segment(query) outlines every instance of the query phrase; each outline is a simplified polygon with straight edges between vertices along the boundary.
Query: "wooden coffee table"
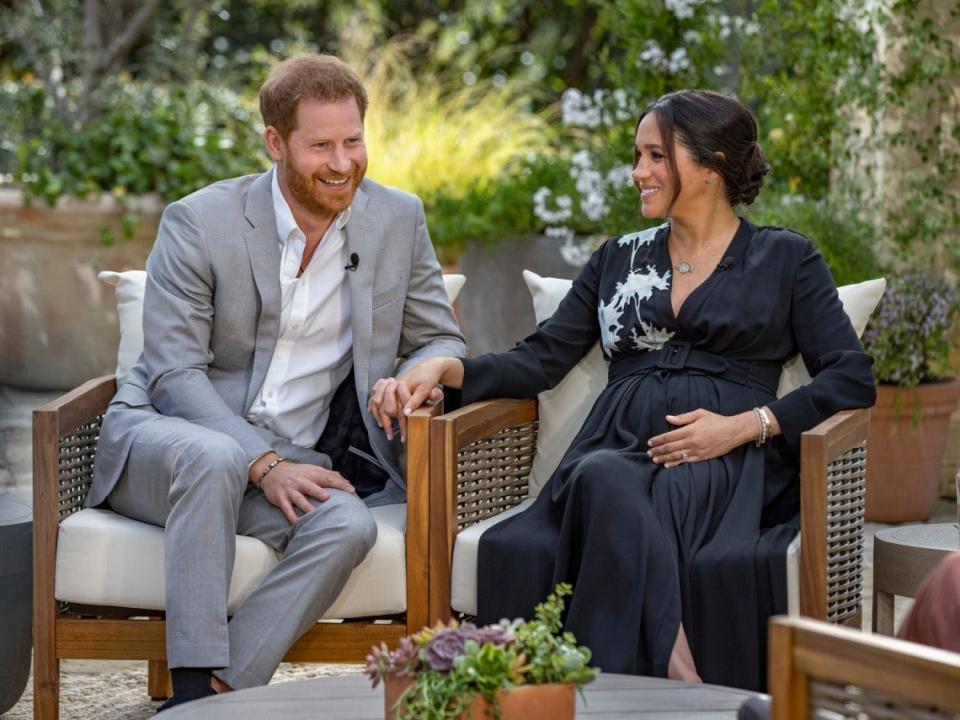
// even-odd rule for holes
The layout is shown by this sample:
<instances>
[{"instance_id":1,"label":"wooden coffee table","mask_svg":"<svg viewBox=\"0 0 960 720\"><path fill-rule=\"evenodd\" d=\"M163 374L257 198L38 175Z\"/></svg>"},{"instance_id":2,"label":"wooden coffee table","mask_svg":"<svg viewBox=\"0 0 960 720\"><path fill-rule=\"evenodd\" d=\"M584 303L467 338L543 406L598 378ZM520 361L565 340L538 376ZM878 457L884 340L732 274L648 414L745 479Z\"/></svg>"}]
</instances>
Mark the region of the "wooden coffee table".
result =
<instances>
[{"instance_id":1,"label":"wooden coffee table","mask_svg":"<svg viewBox=\"0 0 960 720\"><path fill-rule=\"evenodd\" d=\"M889 636L894 634L894 601L896 595L914 597L921 581L948 553L960 551L960 531L955 523L938 523L901 526L878 531L874 537L872 630Z\"/></svg>"},{"instance_id":2,"label":"wooden coffee table","mask_svg":"<svg viewBox=\"0 0 960 720\"><path fill-rule=\"evenodd\" d=\"M163 720L263 720L267 718L281 718L285 720L384 720L383 689L371 690L369 679L359 674L276 684L230 693L178 706L162 714ZM738 708L752 693L736 689L711 685L697 685L662 679L601 673L597 680L585 688L586 700L577 696L577 717L593 720L622 720L634 718L649 720L735 720Z\"/></svg>"}]
</instances>

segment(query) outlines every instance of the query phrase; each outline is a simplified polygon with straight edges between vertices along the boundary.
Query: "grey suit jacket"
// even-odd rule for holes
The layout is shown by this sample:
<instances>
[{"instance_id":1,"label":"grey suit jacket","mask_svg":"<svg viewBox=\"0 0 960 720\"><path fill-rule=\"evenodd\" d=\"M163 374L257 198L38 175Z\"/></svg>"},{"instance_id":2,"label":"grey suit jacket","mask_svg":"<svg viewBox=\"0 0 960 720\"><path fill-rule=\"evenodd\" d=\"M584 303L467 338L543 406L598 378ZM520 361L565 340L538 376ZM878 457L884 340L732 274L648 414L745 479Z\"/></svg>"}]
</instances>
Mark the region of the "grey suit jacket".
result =
<instances>
[{"instance_id":1,"label":"grey suit jacket","mask_svg":"<svg viewBox=\"0 0 960 720\"><path fill-rule=\"evenodd\" d=\"M88 505L102 504L120 477L138 427L159 415L178 417L223 433L235 439L252 460L271 449L294 460L330 467L329 456L298 446L244 419L265 379L280 329L280 251L268 172L213 184L170 205L163 214L156 242L148 259L143 324L145 341L143 353L110 405L101 429ZM464 356L466 348L446 296L441 273L427 233L422 203L415 196L365 180L357 191L345 230L347 251L361 258L356 271L347 273L352 306L353 362L358 400L376 457L391 478L383 491L365 499L370 506L404 500L405 484L399 468L399 441L389 442L365 409L372 384L430 356ZM396 357L403 361L398 371Z\"/></svg>"}]
</instances>

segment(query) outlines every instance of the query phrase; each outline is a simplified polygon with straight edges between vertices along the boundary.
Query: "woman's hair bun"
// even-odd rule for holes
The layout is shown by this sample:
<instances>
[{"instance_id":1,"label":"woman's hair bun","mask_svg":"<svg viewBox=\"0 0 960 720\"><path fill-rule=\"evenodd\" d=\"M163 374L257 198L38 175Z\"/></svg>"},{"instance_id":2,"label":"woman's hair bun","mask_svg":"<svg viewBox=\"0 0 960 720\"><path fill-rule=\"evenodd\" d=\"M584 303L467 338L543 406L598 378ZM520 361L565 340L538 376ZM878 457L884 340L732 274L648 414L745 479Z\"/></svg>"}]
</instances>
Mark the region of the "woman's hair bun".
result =
<instances>
[{"instance_id":1,"label":"woman's hair bun","mask_svg":"<svg viewBox=\"0 0 960 720\"><path fill-rule=\"evenodd\" d=\"M739 172L730 172L731 177L725 177L728 199L731 205L749 205L756 199L763 184L765 175L769 173L771 169L759 144L753 141L744 156Z\"/></svg>"}]
</instances>

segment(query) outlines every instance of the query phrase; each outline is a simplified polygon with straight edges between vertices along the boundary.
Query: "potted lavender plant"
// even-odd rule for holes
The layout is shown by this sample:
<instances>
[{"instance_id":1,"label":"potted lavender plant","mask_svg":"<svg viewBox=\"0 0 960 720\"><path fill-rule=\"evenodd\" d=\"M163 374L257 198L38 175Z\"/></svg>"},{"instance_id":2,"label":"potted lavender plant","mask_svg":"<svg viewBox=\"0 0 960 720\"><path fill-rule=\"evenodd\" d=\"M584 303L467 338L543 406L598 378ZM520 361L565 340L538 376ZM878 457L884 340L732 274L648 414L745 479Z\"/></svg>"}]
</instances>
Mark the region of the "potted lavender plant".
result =
<instances>
[{"instance_id":1,"label":"potted lavender plant","mask_svg":"<svg viewBox=\"0 0 960 720\"><path fill-rule=\"evenodd\" d=\"M411 718L422 720L469 720L496 717L505 720L569 720L575 715L575 688L581 688L596 678L598 670L589 666L591 654L588 648L578 647L572 633L561 633L563 598L573 590L568 584L560 584L544 603L537 606L533 621L504 621L479 628L470 623L440 624L403 638L395 650L390 651L384 643L373 649L367 660L367 673L375 687L383 680L385 687L385 710L387 720Z\"/></svg>"},{"instance_id":2,"label":"potted lavender plant","mask_svg":"<svg viewBox=\"0 0 960 720\"><path fill-rule=\"evenodd\" d=\"M878 382L877 401L871 413L871 426L868 441L866 518L873 521L894 522L926 519L931 515L936 501L950 418L960 398L960 380L951 374L951 338L960 308L960 293L945 280L932 278L922 273L911 273L892 278L878 309L862 336L865 348L875 359L874 371Z\"/></svg>"}]
</instances>

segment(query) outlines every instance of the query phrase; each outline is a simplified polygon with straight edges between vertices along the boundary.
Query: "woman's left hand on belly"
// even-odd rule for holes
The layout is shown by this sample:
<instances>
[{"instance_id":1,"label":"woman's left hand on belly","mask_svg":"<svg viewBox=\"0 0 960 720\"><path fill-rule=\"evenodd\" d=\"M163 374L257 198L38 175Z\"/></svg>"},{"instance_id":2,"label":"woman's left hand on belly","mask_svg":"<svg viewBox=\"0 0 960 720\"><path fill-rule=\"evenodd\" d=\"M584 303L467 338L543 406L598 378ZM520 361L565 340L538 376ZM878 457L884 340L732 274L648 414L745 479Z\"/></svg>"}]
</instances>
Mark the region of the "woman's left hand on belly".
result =
<instances>
[{"instance_id":1,"label":"woman's left hand on belly","mask_svg":"<svg viewBox=\"0 0 960 720\"><path fill-rule=\"evenodd\" d=\"M666 415L666 421L678 428L650 438L648 455L652 461L669 468L688 462L696 462L720 457L742 444L756 438L757 424L752 411L733 416L723 416L701 408L681 415Z\"/></svg>"}]
</instances>

